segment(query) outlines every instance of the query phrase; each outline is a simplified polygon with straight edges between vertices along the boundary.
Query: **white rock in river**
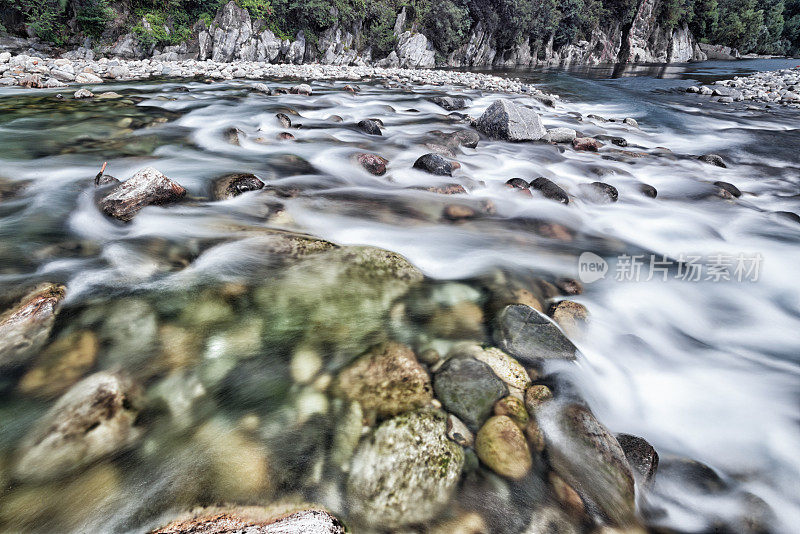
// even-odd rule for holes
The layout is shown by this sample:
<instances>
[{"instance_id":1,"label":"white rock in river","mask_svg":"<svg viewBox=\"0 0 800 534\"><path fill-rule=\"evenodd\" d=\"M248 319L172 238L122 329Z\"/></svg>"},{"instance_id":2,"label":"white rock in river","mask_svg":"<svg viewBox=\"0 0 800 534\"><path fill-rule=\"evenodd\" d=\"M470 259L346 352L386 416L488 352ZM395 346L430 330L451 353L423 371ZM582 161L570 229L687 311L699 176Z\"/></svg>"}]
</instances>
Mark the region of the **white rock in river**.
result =
<instances>
[{"instance_id":1,"label":"white rock in river","mask_svg":"<svg viewBox=\"0 0 800 534\"><path fill-rule=\"evenodd\" d=\"M497 99L481 116L477 122L478 130L489 137L512 141L535 141L543 138L547 133L538 114L533 110L519 105L508 99Z\"/></svg>"},{"instance_id":2,"label":"white rock in river","mask_svg":"<svg viewBox=\"0 0 800 534\"><path fill-rule=\"evenodd\" d=\"M464 450L446 437L446 425L444 414L422 411L396 417L381 424L374 433L363 441L353 457L347 485L348 498L353 516L371 526L389 529L424 522L436 516L448 503L459 481L464 461Z\"/></svg>"}]
</instances>

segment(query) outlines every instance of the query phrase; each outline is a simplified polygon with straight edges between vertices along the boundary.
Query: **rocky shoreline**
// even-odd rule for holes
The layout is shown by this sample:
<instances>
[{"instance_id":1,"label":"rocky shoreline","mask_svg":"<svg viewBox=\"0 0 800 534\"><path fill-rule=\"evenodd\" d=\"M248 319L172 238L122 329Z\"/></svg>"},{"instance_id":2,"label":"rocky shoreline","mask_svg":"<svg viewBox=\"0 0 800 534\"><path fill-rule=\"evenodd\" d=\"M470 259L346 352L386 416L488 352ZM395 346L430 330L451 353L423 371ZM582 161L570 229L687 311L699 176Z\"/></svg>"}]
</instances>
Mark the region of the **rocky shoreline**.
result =
<instances>
[{"instance_id":1,"label":"rocky shoreline","mask_svg":"<svg viewBox=\"0 0 800 534\"><path fill-rule=\"evenodd\" d=\"M716 97L717 101L730 104L735 102L750 101L789 106L796 108L800 107L800 66L789 69L758 72L749 76L717 81L710 85L691 86L685 90L696 95Z\"/></svg>"},{"instance_id":2,"label":"rocky shoreline","mask_svg":"<svg viewBox=\"0 0 800 534\"><path fill-rule=\"evenodd\" d=\"M254 61L218 62L212 60L200 61L193 60L171 61L149 60L45 58L23 54L15 55L4 51L0 56L0 86L19 86L27 88L41 88L56 89L74 85L88 85L99 84L109 81L133 81L153 79L199 79L221 80L244 79L252 80L271 79L296 79L310 81L339 80L363 81L376 80L399 84L438 85L451 85L498 92L526 93L552 106L559 96L547 94L532 85L523 83L516 79L480 73L429 69L311 64L269 64Z\"/></svg>"}]
</instances>

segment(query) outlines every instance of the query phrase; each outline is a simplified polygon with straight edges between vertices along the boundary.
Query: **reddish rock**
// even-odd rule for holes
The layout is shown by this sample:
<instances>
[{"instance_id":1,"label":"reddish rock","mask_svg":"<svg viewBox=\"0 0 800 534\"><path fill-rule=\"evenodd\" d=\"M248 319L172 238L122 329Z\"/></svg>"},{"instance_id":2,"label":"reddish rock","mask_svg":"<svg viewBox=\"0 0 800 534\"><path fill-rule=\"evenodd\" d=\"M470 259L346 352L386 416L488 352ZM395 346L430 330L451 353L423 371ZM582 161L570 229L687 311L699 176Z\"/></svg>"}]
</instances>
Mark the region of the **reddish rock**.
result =
<instances>
[{"instance_id":1,"label":"reddish rock","mask_svg":"<svg viewBox=\"0 0 800 534\"><path fill-rule=\"evenodd\" d=\"M466 194L467 192L465 188L459 184L452 183L439 186L434 186L423 188L426 191L434 193L447 195L460 194Z\"/></svg>"},{"instance_id":2,"label":"reddish rock","mask_svg":"<svg viewBox=\"0 0 800 534\"><path fill-rule=\"evenodd\" d=\"M385 174L387 169L388 160L380 156L373 154L361 153L363 154L358 154L357 159L358 163L365 169L372 174L377 176L381 176Z\"/></svg>"},{"instance_id":3,"label":"reddish rock","mask_svg":"<svg viewBox=\"0 0 800 534\"><path fill-rule=\"evenodd\" d=\"M282 132L277 135L277 139L282 140L294 140L295 138L296 137L292 134L288 132Z\"/></svg>"},{"instance_id":4,"label":"reddish rock","mask_svg":"<svg viewBox=\"0 0 800 534\"><path fill-rule=\"evenodd\" d=\"M596 139L587 137L580 137L575 139L574 139L572 143L574 148L581 151L591 151L595 152L599 150L604 144Z\"/></svg>"}]
</instances>

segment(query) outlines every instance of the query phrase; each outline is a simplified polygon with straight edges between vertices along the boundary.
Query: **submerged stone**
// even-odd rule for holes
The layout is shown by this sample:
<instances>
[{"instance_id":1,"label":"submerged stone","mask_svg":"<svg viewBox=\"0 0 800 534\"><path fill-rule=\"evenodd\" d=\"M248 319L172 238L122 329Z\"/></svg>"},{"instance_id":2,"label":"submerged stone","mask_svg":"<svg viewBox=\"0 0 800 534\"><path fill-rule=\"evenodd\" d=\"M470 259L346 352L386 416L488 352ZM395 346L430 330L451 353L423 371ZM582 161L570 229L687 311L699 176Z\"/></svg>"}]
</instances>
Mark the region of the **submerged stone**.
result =
<instances>
[{"instance_id":1,"label":"submerged stone","mask_svg":"<svg viewBox=\"0 0 800 534\"><path fill-rule=\"evenodd\" d=\"M342 370L333 386L336 395L358 402L365 411L375 410L380 417L393 416L422 407L432 400L432 389L429 375L417 360L412 350L407 346L394 342L387 342L373 348Z\"/></svg>"},{"instance_id":2,"label":"submerged stone","mask_svg":"<svg viewBox=\"0 0 800 534\"><path fill-rule=\"evenodd\" d=\"M75 384L35 425L21 444L14 468L14 476L23 480L48 480L77 470L99 459L132 445L140 437L140 430L133 426L137 413L137 389L130 380L120 375L106 372L98 372Z\"/></svg>"},{"instance_id":3,"label":"submerged stone","mask_svg":"<svg viewBox=\"0 0 800 534\"><path fill-rule=\"evenodd\" d=\"M624 452L614 437L594 416L588 408L577 404L554 407L554 412L537 417L547 444L548 457L553 468L565 482L577 490L583 500L591 503L601 518L616 526L633 526L637 524L633 476Z\"/></svg>"},{"instance_id":4,"label":"submerged stone","mask_svg":"<svg viewBox=\"0 0 800 534\"><path fill-rule=\"evenodd\" d=\"M254 175L249 173L236 173L223 176L215 181L213 187L213 197L217 200L225 200L233 198L246 192L258 190L264 187L264 182Z\"/></svg>"},{"instance_id":5,"label":"submerged stone","mask_svg":"<svg viewBox=\"0 0 800 534\"><path fill-rule=\"evenodd\" d=\"M449 502L459 481L464 460L464 452L461 447L447 438L445 418L441 413L422 411L396 417L381 424L372 435L362 441L351 463L351 470L347 482L347 494L353 516L368 526L391 529L427 521L435 517Z\"/></svg>"}]
</instances>

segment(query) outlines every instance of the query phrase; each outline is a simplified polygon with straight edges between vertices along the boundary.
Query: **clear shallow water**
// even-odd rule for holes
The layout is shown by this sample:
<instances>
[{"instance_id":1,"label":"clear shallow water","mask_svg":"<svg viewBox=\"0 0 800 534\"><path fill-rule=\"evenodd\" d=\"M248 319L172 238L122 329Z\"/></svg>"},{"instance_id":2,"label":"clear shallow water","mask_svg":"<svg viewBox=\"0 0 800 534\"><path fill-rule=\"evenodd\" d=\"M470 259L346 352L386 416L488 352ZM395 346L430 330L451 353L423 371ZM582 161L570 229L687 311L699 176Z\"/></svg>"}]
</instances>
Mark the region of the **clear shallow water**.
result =
<instances>
[{"instance_id":1,"label":"clear shallow water","mask_svg":"<svg viewBox=\"0 0 800 534\"><path fill-rule=\"evenodd\" d=\"M454 158L463 166L451 178L440 180L410 167L437 139L432 130L453 131L469 127L424 98L442 90L433 87L402 91L364 83L358 97L341 91L343 84L314 84L315 95L267 97L248 91L249 83L156 82L107 85L127 99L83 102L53 100L54 92L0 92L1 174L10 180L32 182L18 197L0 202L0 285L8 290L40 279L65 283L69 293L54 336L82 329L98 332L102 347L92 369L124 368L140 376L153 398L158 387L190 400L196 381L208 392L182 412L169 394L167 415L156 414L143 445L84 474L111 497L89 500L82 512L63 520L58 500L42 511L8 521L9 528L46 529L57 525L113 531L145 529L184 505L240 498L229 488L195 491L197 464L189 460L195 429L224 420L223 436L243 427L285 456L293 450L281 424L303 435L332 423L310 424L289 409L312 390L288 385L289 355L310 336L305 327L283 326L280 313L268 314L272 278L289 288L326 286L326 270L288 276L273 263L262 228L300 231L343 245L372 245L400 253L447 291L466 291L456 280L480 289L500 270L518 277L577 277L579 254L590 250L608 260L611 271L575 298L592 314L588 332L576 342L585 356L569 373L597 415L612 431L641 435L663 456L689 457L710 465L728 482L766 502L774 515L770 529L789 532L800 519L797 405L800 301L796 275L800 225L773 212L798 212L797 109L746 110L744 105L723 106L681 91L690 84L794 65L792 61L762 60L658 68L616 78L606 69L512 73L564 96L557 109L540 109L546 125L626 137L631 149L651 156L617 161L556 146L482 140L476 149L459 149ZM664 256L762 255L757 282L616 281L617 256L624 253ZM94 206L93 174L108 160L108 172L122 179L151 164L188 189L189 201L166 208L147 208L125 227L104 218ZM684 531L701 531L718 517L728 520L742 514L742 503L729 493L711 495L668 480L648 496L652 523ZM52 401L19 394L15 377L4 377L2 401L6 466L20 437ZM301 192L291 199L260 192L221 202L207 201L213 178L229 172L253 172L269 185ZM208 362L226 354L225 345L234 342L234 353L260 353L255 368L279 378L253 387L269 390L255 403L229 392L247 389L246 370L230 377ZM164 344L152 330L168 324L189 330L201 362L175 366L183 378L154 368ZM515 194L502 185L511 177L534 178L548 176L575 197L568 206ZM278 497L296 492L325 501L325 487L304 462L278 461L296 480L271 489ZM369 344L320 322L327 370ZM92 495L80 477L37 488L15 485L1 498L20 507L27 495ZM579 186L598 179L616 186L620 199L614 204L592 204ZM494 210L473 220L451 223L440 217L443 207L458 202L480 211L489 200ZM388 175L374 178L350 160L358 152L374 152L390 160ZM451 88L447 92L471 98L467 113L477 117L498 95ZM471 194L452 198L414 188L453 182L462 184ZM291 113L295 142L277 141L276 112ZM384 136L370 138L353 125L368 116L384 120ZM574 113L636 118L642 129L576 117ZM719 198L711 184L718 179L735 184L744 194L735 201ZM144 310L128 336L111 334L137 305ZM402 325L391 334L418 343L426 327ZM730 166L722 170L687 156L720 153ZM242 130L238 147L225 141L227 128ZM654 200L638 192L642 182L658 188ZM341 324L365 317L342 313ZM127 337L150 341L131 347ZM224 311L208 312L222 298ZM273 306L288 314L291 305Z\"/></svg>"}]
</instances>

